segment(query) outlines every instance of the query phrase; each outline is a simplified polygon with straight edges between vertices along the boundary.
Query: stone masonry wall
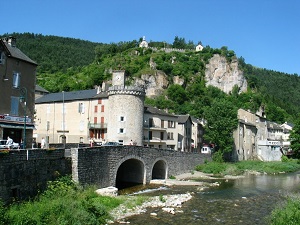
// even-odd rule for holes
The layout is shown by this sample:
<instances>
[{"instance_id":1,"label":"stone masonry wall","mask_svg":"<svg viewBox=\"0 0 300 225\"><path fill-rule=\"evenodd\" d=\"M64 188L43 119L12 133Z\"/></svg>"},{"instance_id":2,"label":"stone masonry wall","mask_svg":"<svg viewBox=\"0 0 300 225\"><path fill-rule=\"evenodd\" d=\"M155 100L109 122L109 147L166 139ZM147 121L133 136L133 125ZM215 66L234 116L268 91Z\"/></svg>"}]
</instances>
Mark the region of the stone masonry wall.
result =
<instances>
[{"instance_id":1,"label":"stone masonry wall","mask_svg":"<svg viewBox=\"0 0 300 225\"><path fill-rule=\"evenodd\" d=\"M209 160L211 159L210 155L204 154L183 152L159 149L151 148L147 148L136 146L117 146L113 147L100 147L92 149L71 149L72 161L78 163L73 163L72 171L74 180L82 184L96 184L100 187L115 186L117 171L121 164L127 160L134 159L141 161L144 165L146 176L146 183L149 183L151 179L153 167L158 160L164 160L167 164L168 176L189 172L195 169L196 165L204 163L205 159Z\"/></svg>"},{"instance_id":2,"label":"stone masonry wall","mask_svg":"<svg viewBox=\"0 0 300 225\"><path fill-rule=\"evenodd\" d=\"M15 199L21 200L36 196L39 190L44 190L48 181L53 180L59 175L71 174L71 161L64 158L64 150L60 149L56 150L49 151L43 150L11 150L8 154L0 153L0 199L7 203Z\"/></svg>"}]
</instances>

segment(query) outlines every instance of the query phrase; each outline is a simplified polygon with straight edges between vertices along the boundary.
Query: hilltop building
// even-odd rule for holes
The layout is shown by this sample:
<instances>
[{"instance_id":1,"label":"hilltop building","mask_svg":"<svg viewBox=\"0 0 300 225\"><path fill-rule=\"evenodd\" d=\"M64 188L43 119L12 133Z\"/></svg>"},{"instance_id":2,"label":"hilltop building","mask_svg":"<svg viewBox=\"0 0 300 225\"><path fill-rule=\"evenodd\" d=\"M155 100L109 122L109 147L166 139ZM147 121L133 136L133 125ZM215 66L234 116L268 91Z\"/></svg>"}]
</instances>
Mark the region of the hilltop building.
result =
<instances>
[{"instance_id":1,"label":"hilltop building","mask_svg":"<svg viewBox=\"0 0 300 225\"><path fill-rule=\"evenodd\" d=\"M148 48L148 42L146 40L145 36L143 36L143 40L142 41L139 45L139 47L144 48Z\"/></svg>"},{"instance_id":2,"label":"hilltop building","mask_svg":"<svg viewBox=\"0 0 300 225\"><path fill-rule=\"evenodd\" d=\"M17 46L16 38L11 37L0 39L0 94L1 98L0 111L0 139L7 139L8 135L15 142L20 143L22 139L25 139L26 146L31 146L34 124L34 113L35 91L36 71L37 63L24 54Z\"/></svg>"}]
</instances>

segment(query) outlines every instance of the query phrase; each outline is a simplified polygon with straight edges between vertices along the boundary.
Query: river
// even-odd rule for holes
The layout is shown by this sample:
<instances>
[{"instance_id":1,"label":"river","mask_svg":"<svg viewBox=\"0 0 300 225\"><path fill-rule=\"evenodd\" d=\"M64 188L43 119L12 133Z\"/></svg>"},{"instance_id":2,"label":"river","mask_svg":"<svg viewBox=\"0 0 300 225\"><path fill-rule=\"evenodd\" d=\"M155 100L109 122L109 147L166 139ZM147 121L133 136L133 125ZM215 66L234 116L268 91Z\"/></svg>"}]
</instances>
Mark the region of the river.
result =
<instances>
[{"instance_id":1,"label":"river","mask_svg":"<svg viewBox=\"0 0 300 225\"><path fill-rule=\"evenodd\" d=\"M214 225L221 224L236 225L234 224L253 225L268 224L266 219L270 214L273 209L283 201L285 194L299 192L300 188L300 171L295 173L272 175L248 175L244 178L233 180L220 180L220 185L216 187L212 187L201 191L198 186L175 186L167 188L161 188L156 191L143 193L140 194L154 196L154 195L179 194L189 192L193 193L193 198L187 202L183 204L182 209L174 215L164 212L160 209L156 208L147 209L146 213L139 215L131 216L125 220L131 224L138 225L155 225L159 224L166 225ZM151 216L150 213L156 213L156 216Z\"/></svg>"}]
</instances>

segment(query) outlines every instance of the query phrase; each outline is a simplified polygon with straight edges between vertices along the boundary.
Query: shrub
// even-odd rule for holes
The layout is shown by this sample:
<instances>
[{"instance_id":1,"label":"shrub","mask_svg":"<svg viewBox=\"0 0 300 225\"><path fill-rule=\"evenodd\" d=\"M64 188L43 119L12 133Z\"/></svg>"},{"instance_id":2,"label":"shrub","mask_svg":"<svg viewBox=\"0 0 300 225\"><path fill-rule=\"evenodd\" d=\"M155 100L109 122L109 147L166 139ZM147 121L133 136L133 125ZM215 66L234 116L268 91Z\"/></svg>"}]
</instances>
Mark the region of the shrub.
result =
<instances>
[{"instance_id":1,"label":"shrub","mask_svg":"<svg viewBox=\"0 0 300 225\"><path fill-rule=\"evenodd\" d=\"M289 198L286 203L286 205L282 208L281 206L280 208L278 207L274 210L272 211L270 219L271 225L293 225L300 224L300 199L298 198L293 198L295 199Z\"/></svg>"},{"instance_id":2,"label":"shrub","mask_svg":"<svg viewBox=\"0 0 300 225\"><path fill-rule=\"evenodd\" d=\"M82 187L78 186L68 177L63 177L58 180L49 182L47 190L33 201L26 202L19 204L14 204L10 206L6 213L8 220L7 224L67 224L65 225L72 224L105 224L107 220L111 218L109 212L109 210L118 206L124 201L121 199L104 196L100 196L95 193L95 187L88 187L83 189Z\"/></svg>"},{"instance_id":3,"label":"shrub","mask_svg":"<svg viewBox=\"0 0 300 225\"><path fill-rule=\"evenodd\" d=\"M282 154L281 161L283 162L287 162L291 160L287 157L288 156L283 155Z\"/></svg>"},{"instance_id":4,"label":"shrub","mask_svg":"<svg viewBox=\"0 0 300 225\"><path fill-rule=\"evenodd\" d=\"M8 224L8 219L6 214L6 210L4 206L4 204L1 200L0 198L0 225L4 225Z\"/></svg>"},{"instance_id":5,"label":"shrub","mask_svg":"<svg viewBox=\"0 0 300 225\"><path fill-rule=\"evenodd\" d=\"M226 167L226 164L224 163L212 162L208 162L210 163L198 165L195 169L198 171L200 171L206 173L211 173L217 175L217 174L221 174L225 171Z\"/></svg>"},{"instance_id":6,"label":"shrub","mask_svg":"<svg viewBox=\"0 0 300 225\"><path fill-rule=\"evenodd\" d=\"M219 151L215 152L212 156L212 158L214 162L223 163L224 162L223 155L222 151Z\"/></svg>"}]
</instances>

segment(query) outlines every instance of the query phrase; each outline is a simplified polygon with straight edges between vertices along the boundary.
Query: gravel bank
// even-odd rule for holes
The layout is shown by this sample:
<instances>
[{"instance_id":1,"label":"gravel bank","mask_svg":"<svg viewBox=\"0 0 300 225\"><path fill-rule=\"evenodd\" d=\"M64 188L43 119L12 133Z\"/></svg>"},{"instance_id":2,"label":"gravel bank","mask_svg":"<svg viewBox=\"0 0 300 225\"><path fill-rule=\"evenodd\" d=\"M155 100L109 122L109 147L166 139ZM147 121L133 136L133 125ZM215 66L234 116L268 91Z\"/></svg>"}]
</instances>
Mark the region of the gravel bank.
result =
<instances>
[{"instance_id":1,"label":"gravel bank","mask_svg":"<svg viewBox=\"0 0 300 225\"><path fill-rule=\"evenodd\" d=\"M143 203L144 204L131 208L127 208L126 206L122 205L112 211L110 215L113 215L113 220L117 223L123 224L126 223L126 217L139 214L146 213L148 208L161 208L164 212L174 214L183 212L180 209L183 204L188 201L192 198L192 193L185 193L187 194L169 195L150 197L148 201ZM156 180L152 180L151 183L158 184L162 184L167 186L180 185L188 185L199 186L200 191L207 187L212 186L217 186L219 182L212 182L214 183L209 182L195 181L192 179L201 179L205 180L207 179L211 180L215 179L219 179L221 178L216 178L211 175L213 174L207 174L200 172L196 171L192 173L187 173L176 176L176 179ZM226 176L220 179L238 179L244 176ZM113 224L113 221L108 222ZM155 214L150 216L156 216ZM128 197L131 198L131 196Z\"/></svg>"}]
</instances>

